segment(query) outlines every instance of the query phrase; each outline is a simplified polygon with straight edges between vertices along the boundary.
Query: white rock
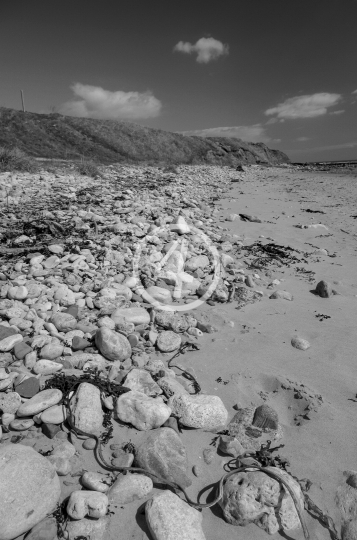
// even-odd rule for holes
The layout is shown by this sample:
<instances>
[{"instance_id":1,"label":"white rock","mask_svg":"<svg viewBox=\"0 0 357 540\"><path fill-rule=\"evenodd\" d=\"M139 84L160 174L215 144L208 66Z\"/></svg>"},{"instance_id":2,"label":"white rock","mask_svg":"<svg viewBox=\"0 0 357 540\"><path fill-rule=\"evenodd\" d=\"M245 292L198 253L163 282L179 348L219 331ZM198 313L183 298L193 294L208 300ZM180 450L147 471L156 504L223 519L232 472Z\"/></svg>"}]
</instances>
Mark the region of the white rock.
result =
<instances>
[{"instance_id":1,"label":"white rock","mask_svg":"<svg viewBox=\"0 0 357 540\"><path fill-rule=\"evenodd\" d=\"M138 429L144 431L157 428L163 425L169 417L171 413L171 408L164 404L161 399L152 398L140 392L131 391L121 395L117 401L116 408L116 412L120 420L131 424Z\"/></svg>"},{"instance_id":2,"label":"white rock","mask_svg":"<svg viewBox=\"0 0 357 540\"><path fill-rule=\"evenodd\" d=\"M145 512L147 524L154 540L205 540L205 536L202 527L202 513L188 505L179 497L170 491L166 490L155 496L146 503Z\"/></svg>"},{"instance_id":3,"label":"white rock","mask_svg":"<svg viewBox=\"0 0 357 540\"><path fill-rule=\"evenodd\" d=\"M108 491L110 486L109 480L108 476L96 472L88 471L83 474L81 478L82 485L87 489L95 491L104 493Z\"/></svg>"},{"instance_id":4,"label":"white rock","mask_svg":"<svg viewBox=\"0 0 357 540\"><path fill-rule=\"evenodd\" d=\"M32 370L35 374L48 375L53 374L63 369L63 365L59 363L54 362L50 360L43 360L43 359L37 361L32 369Z\"/></svg>"},{"instance_id":5,"label":"white rock","mask_svg":"<svg viewBox=\"0 0 357 540\"><path fill-rule=\"evenodd\" d=\"M0 352L6 352L10 351L14 348L15 344L23 341L23 336L20 334L15 334L7 337L0 341Z\"/></svg>"},{"instance_id":6,"label":"white rock","mask_svg":"<svg viewBox=\"0 0 357 540\"><path fill-rule=\"evenodd\" d=\"M172 409L173 413L179 418L181 423L185 426L210 431L216 430L226 425L228 417L228 413L222 401L218 396L201 394L197 395L190 395L182 394L180 395L174 395L169 401L169 405Z\"/></svg>"},{"instance_id":7,"label":"white rock","mask_svg":"<svg viewBox=\"0 0 357 540\"><path fill-rule=\"evenodd\" d=\"M124 475L120 475L109 489L108 496L109 502L115 504L126 504L145 497L153 490L153 481L148 476L141 474L128 474Z\"/></svg>"},{"instance_id":8,"label":"white rock","mask_svg":"<svg viewBox=\"0 0 357 540\"><path fill-rule=\"evenodd\" d=\"M37 414L52 406L57 404L62 398L62 392L58 389L47 389L40 392L22 404L17 411L17 416L20 417L32 416Z\"/></svg>"},{"instance_id":9,"label":"white rock","mask_svg":"<svg viewBox=\"0 0 357 540\"><path fill-rule=\"evenodd\" d=\"M186 234L190 232L190 228L186 222L183 216L178 216L170 225L170 230L176 232L181 235Z\"/></svg>"},{"instance_id":10,"label":"white rock","mask_svg":"<svg viewBox=\"0 0 357 540\"><path fill-rule=\"evenodd\" d=\"M147 324L150 323L150 316L146 309L138 307L131 308L119 308L115 310L111 316L112 320L117 324L122 324L126 322L128 323L132 323L135 325Z\"/></svg>"},{"instance_id":11,"label":"white rock","mask_svg":"<svg viewBox=\"0 0 357 540\"><path fill-rule=\"evenodd\" d=\"M67 418L67 410L65 406L63 405L55 405L47 409L42 413L40 418L43 423L60 424Z\"/></svg>"},{"instance_id":12,"label":"white rock","mask_svg":"<svg viewBox=\"0 0 357 540\"><path fill-rule=\"evenodd\" d=\"M69 536L68 540L75 540L82 537L87 539L94 540L106 540L108 536L110 521L109 515L98 520L88 519L85 518L78 521L70 521L67 523L66 530Z\"/></svg>"},{"instance_id":13,"label":"white rock","mask_svg":"<svg viewBox=\"0 0 357 540\"><path fill-rule=\"evenodd\" d=\"M101 405L100 390L94 385L87 383L81 383L71 400L72 420L76 427L82 431L94 434L102 430L103 414Z\"/></svg>"},{"instance_id":14,"label":"white rock","mask_svg":"<svg viewBox=\"0 0 357 540\"><path fill-rule=\"evenodd\" d=\"M42 520L48 514L54 510L59 499L61 491L59 479L53 467L48 460L30 447L19 444L0 445L0 521L1 525L0 532L0 540L12 540L25 533Z\"/></svg>"},{"instance_id":15,"label":"white rock","mask_svg":"<svg viewBox=\"0 0 357 540\"><path fill-rule=\"evenodd\" d=\"M67 512L70 517L77 520L84 518L87 515L92 518L100 518L106 515L109 503L108 498L104 493L93 491L87 491L83 490L81 491L73 491L70 496L67 506Z\"/></svg>"}]
</instances>

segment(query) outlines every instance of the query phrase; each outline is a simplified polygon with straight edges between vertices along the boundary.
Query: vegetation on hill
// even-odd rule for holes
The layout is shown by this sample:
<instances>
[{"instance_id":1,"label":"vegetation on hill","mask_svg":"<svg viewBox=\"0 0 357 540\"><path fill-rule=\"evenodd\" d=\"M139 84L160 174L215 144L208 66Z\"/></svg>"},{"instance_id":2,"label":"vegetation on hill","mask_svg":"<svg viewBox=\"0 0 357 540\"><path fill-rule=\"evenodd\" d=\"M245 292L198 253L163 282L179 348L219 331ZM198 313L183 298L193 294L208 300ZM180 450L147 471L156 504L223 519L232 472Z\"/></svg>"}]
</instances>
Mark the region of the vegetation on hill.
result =
<instances>
[{"instance_id":1,"label":"vegetation on hill","mask_svg":"<svg viewBox=\"0 0 357 540\"><path fill-rule=\"evenodd\" d=\"M269 149L264 143L248 143L236 138L186 136L126 122L70 117L57 114L37 114L0 107L0 146L18 148L30 156L35 157L62 159L84 159L104 164L117 163L140 163L154 164L158 163L177 164L183 163L190 164L212 164L233 165L255 163L277 164L289 162L289 158L280 151Z\"/></svg>"}]
</instances>

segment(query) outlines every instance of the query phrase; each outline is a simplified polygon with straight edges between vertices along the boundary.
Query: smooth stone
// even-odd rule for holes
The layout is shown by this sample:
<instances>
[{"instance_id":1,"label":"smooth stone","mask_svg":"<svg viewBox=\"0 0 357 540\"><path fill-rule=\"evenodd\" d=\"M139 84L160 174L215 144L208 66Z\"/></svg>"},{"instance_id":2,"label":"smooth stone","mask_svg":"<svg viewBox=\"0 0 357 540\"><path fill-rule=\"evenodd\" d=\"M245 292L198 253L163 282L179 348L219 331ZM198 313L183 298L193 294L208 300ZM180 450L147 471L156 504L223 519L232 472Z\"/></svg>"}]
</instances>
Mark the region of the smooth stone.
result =
<instances>
[{"instance_id":1,"label":"smooth stone","mask_svg":"<svg viewBox=\"0 0 357 540\"><path fill-rule=\"evenodd\" d=\"M62 398L63 394L59 389L47 389L40 392L24 403L20 407L17 412L17 416L20 417L32 416L37 414L54 405L57 405Z\"/></svg>"},{"instance_id":2,"label":"smooth stone","mask_svg":"<svg viewBox=\"0 0 357 540\"><path fill-rule=\"evenodd\" d=\"M127 453L123 450L115 452L117 457L113 458L111 462L114 467L121 468L131 467L133 463L134 459L134 455L130 453Z\"/></svg>"},{"instance_id":3,"label":"smooth stone","mask_svg":"<svg viewBox=\"0 0 357 540\"><path fill-rule=\"evenodd\" d=\"M103 356L112 361L123 361L131 356L131 347L129 342L126 337L106 327L102 327L96 332L95 337L95 341L96 345L100 351Z\"/></svg>"},{"instance_id":4,"label":"smooth stone","mask_svg":"<svg viewBox=\"0 0 357 540\"><path fill-rule=\"evenodd\" d=\"M53 255L46 259L42 264L44 268L48 269L52 269L56 267L60 263L60 259L55 255Z\"/></svg>"},{"instance_id":5,"label":"smooth stone","mask_svg":"<svg viewBox=\"0 0 357 540\"><path fill-rule=\"evenodd\" d=\"M64 247L61 245L58 244L48 245L48 250L56 255L62 254L64 250Z\"/></svg>"},{"instance_id":6,"label":"smooth stone","mask_svg":"<svg viewBox=\"0 0 357 540\"><path fill-rule=\"evenodd\" d=\"M99 388L89 383L81 383L78 387L74 395L71 400L72 417L72 421L77 428L85 432L95 434L102 430L103 418L104 418L101 403Z\"/></svg>"},{"instance_id":7,"label":"smooth stone","mask_svg":"<svg viewBox=\"0 0 357 540\"><path fill-rule=\"evenodd\" d=\"M70 495L66 510L68 515L73 519L79 520L84 518L86 516L97 519L105 516L107 512L109 502L107 497L104 493L88 490L84 490L80 491L73 491Z\"/></svg>"},{"instance_id":8,"label":"smooth stone","mask_svg":"<svg viewBox=\"0 0 357 540\"><path fill-rule=\"evenodd\" d=\"M53 439L57 434L60 430L60 426L58 424L46 423L42 423L41 425L41 429L43 434L50 439Z\"/></svg>"},{"instance_id":9,"label":"smooth stone","mask_svg":"<svg viewBox=\"0 0 357 540\"><path fill-rule=\"evenodd\" d=\"M26 536L26 540L58 540L57 533L57 522L56 518L52 517L48 517L41 521L31 529L31 532Z\"/></svg>"},{"instance_id":10,"label":"smooth stone","mask_svg":"<svg viewBox=\"0 0 357 540\"><path fill-rule=\"evenodd\" d=\"M9 299L20 300L24 300L26 299L28 295L28 291L26 287L24 286L18 286L14 287L10 287L8 291L8 295Z\"/></svg>"},{"instance_id":11,"label":"smooth stone","mask_svg":"<svg viewBox=\"0 0 357 540\"><path fill-rule=\"evenodd\" d=\"M293 299L293 295L287 291L279 290L275 291L269 296L269 299L284 299L290 301L294 300Z\"/></svg>"},{"instance_id":12,"label":"smooth stone","mask_svg":"<svg viewBox=\"0 0 357 540\"><path fill-rule=\"evenodd\" d=\"M28 354L34 351L33 350L28 344L23 341L20 342L15 344L14 348L13 353L18 360L23 360L27 354Z\"/></svg>"},{"instance_id":13,"label":"smooth stone","mask_svg":"<svg viewBox=\"0 0 357 540\"><path fill-rule=\"evenodd\" d=\"M331 297L333 293L331 284L323 280L316 285L316 289L315 290L316 294L323 298L327 298Z\"/></svg>"},{"instance_id":14,"label":"smooth stone","mask_svg":"<svg viewBox=\"0 0 357 540\"><path fill-rule=\"evenodd\" d=\"M158 384L153 380L149 372L143 369L132 369L128 374L124 382L124 386L134 391L141 392L149 396L154 397L163 393Z\"/></svg>"},{"instance_id":15,"label":"smooth stone","mask_svg":"<svg viewBox=\"0 0 357 540\"><path fill-rule=\"evenodd\" d=\"M55 405L51 407L50 407L44 411L41 415L41 421L47 424L49 423L54 424L60 424L64 422L64 421L67 417L67 410L65 406L63 405Z\"/></svg>"},{"instance_id":16,"label":"smooth stone","mask_svg":"<svg viewBox=\"0 0 357 540\"><path fill-rule=\"evenodd\" d=\"M237 438L227 435L221 435L219 442L219 449L222 453L227 454L233 457L237 457L245 453L246 451Z\"/></svg>"},{"instance_id":17,"label":"smooth stone","mask_svg":"<svg viewBox=\"0 0 357 540\"><path fill-rule=\"evenodd\" d=\"M146 521L151 534L154 540L205 540L206 538L202 529L202 521L203 517L202 513L190 506L175 494L168 490L166 490L154 496L154 497L146 503L145 510Z\"/></svg>"},{"instance_id":18,"label":"smooth stone","mask_svg":"<svg viewBox=\"0 0 357 540\"><path fill-rule=\"evenodd\" d=\"M137 450L135 460L136 465L163 479L177 484L184 488L190 486L192 482L187 475L187 468L188 464L186 450L178 434L172 428L161 428L150 431L142 441Z\"/></svg>"},{"instance_id":19,"label":"smooth stone","mask_svg":"<svg viewBox=\"0 0 357 540\"><path fill-rule=\"evenodd\" d=\"M90 342L87 340L78 336L74 336L72 339L72 349L75 351L82 350L86 348L91 346Z\"/></svg>"},{"instance_id":20,"label":"smooth stone","mask_svg":"<svg viewBox=\"0 0 357 540\"><path fill-rule=\"evenodd\" d=\"M143 474L127 474L125 475L120 475L108 491L108 499L111 504L125 504L145 498L146 496L150 494L153 488L153 481L147 476Z\"/></svg>"},{"instance_id":21,"label":"smooth stone","mask_svg":"<svg viewBox=\"0 0 357 540\"><path fill-rule=\"evenodd\" d=\"M139 307L134 307L130 308L119 308L114 311L111 315L111 319L117 324L121 324L125 322L129 323L133 323L135 325L146 324L150 324L150 315L146 309Z\"/></svg>"},{"instance_id":22,"label":"smooth stone","mask_svg":"<svg viewBox=\"0 0 357 540\"><path fill-rule=\"evenodd\" d=\"M277 480L260 471L240 472L228 478L223 488L223 496L219 503L222 509L224 518L229 524L244 526L251 522L253 522L269 534L276 534L279 530L288 531L300 527L300 521L292 498ZM302 508L304 508L304 499L299 485L287 472L270 466L271 471L275 471L285 479L293 489L300 502Z\"/></svg>"},{"instance_id":23,"label":"smooth stone","mask_svg":"<svg viewBox=\"0 0 357 540\"><path fill-rule=\"evenodd\" d=\"M0 352L7 352L12 350L16 344L23 341L23 336L20 334L15 334L7 337L0 341Z\"/></svg>"},{"instance_id":24,"label":"smooth stone","mask_svg":"<svg viewBox=\"0 0 357 540\"><path fill-rule=\"evenodd\" d=\"M125 284L114 283L112 286L116 296L124 296L127 300L131 300L132 298L132 290Z\"/></svg>"},{"instance_id":25,"label":"smooth stone","mask_svg":"<svg viewBox=\"0 0 357 540\"><path fill-rule=\"evenodd\" d=\"M79 307L76 305L70 305L64 312L64 313L70 315L75 318L77 319L79 311Z\"/></svg>"},{"instance_id":26,"label":"smooth stone","mask_svg":"<svg viewBox=\"0 0 357 540\"><path fill-rule=\"evenodd\" d=\"M68 534L68 540L78 540L79 538L83 538L93 540L105 540L109 537L107 536L109 529L110 521L110 517L106 516L97 520L89 519L84 518L78 521L67 522L66 531Z\"/></svg>"},{"instance_id":27,"label":"smooth stone","mask_svg":"<svg viewBox=\"0 0 357 540\"><path fill-rule=\"evenodd\" d=\"M53 342L46 345L42 348L40 352L40 356L42 359L53 360L61 356L63 352L63 345L59 343L53 343Z\"/></svg>"},{"instance_id":28,"label":"smooth stone","mask_svg":"<svg viewBox=\"0 0 357 540\"><path fill-rule=\"evenodd\" d=\"M28 418L24 418L22 419L14 419L14 420L10 422L10 428L17 431L27 430L34 425L34 421L32 419Z\"/></svg>"},{"instance_id":29,"label":"smooth stone","mask_svg":"<svg viewBox=\"0 0 357 540\"><path fill-rule=\"evenodd\" d=\"M306 340L297 336L296 336L291 339L291 345L295 348L299 349L300 350L307 350L311 346L309 342Z\"/></svg>"},{"instance_id":30,"label":"smooth stone","mask_svg":"<svg viewBox=\"0 0 357 540\"><path fill-rule=\"evenodd\" d=\"M74 317L69 313L59 312L52 316L51 321L51 322L56 328L59 332L68 332L77 328L77 321L75 317Z\"/></svg>"},{"instance_id":31,"label":"smooth stone","mask_svg":"<svg viewBox=\"0 0 357 540\"><path fill-rule=\"evenodd\" d=\"M46 375L50 375L62 370L63 369L63 365L59 363L48 360L47 360L42 359L37 361L32 369L32 370L35 374Z\"/></svg>"},{"instance_id":32,"label":"smooth stone","mask_svg":"<svg viewBox=\"0 0 357 540\"><path fill-rule=\"evenodd\" d=\"M76 449L74 445L72 444L67 440L65 440L53 449L52 454L54 456L60 457L68 459L72 458L75 454L76 453Z\"/></svg>"},{"instance_id":33,"label":"smooth stone","mask_svg":"<svg viewBox=\"0 0 357 540\"><path fill-rule=\"evenodd\" d=\"M86 450L92 450L96 447L96 443L95 439L88 438L83 442L82 447Z\"/></svg>"},{"instance_id":34,"label":"smooth stone","mask_svg":"<svg viewBox=\"0 0 357 540\"><path fill-rule=\"evenodd\" d=\"M12 414L16 413L19 408L21 405L21 396L16 392L10 392L8 393L4 393L0 394L0 411L2 411L2 413L7 413Z\"/></svg>"},{"instance_id":35,"label":"smooth stone","mask_svg":"<svg viewBox=\"0 0 357 540\"><path fill-rule=\"evenodd\" d=\"M173 220L170 224L170 227L169 225L171 231L176 232L181 235L186 234L190 232L190 228L186 222L186 221L183 216L179 216Z\"/></svg>"},{"instance_id":36,"label":"smooth stone","mask_svg":"<svg viewBox=\"0 0 357 540\"><path fill-rule=\"evenodd\" d=\"M142 431L146 431L160 427L169 417L171 413L171 408L164 404L162 400L150 397L141 392L134 391L130 391L119 396L117 401L115 410L118 417L121 421L132 424L133 426Z\"/></svg>"},{"instance_id":37,"label":"smooth stone","mask_svg":"<svg viewBox=\"0 0 357 540\"><path fill-rule=\"evenodd\" d=\"M228 418L228 412L219 396L202 394L196 395L190 395L182 394L180 395L174 395L169 401L169 405L172 409L174 416L178 417L182 425L198 429L202 429L206 431L214 431L226 425Z\"/></svg>"},{"instance_id":38,"label":"smooth stone","mask_svg":"<svg viewBox=\"0 0 357 540\"><path fill-rule=\"evenodd\" d=\"M109 477L99 473L90 471L86 471L81 478L81 482L84 487L90 490L105 493L110 489L110 481Z\"/></svg>"},{"instance_id":39,"label":"smooth stone","mask_svg":"<svg viewBox=\"0 0 357 540\"><path fill-rule=\"evenodd\" d=\"M168 304L172 302L172 296L170 290L166 289L162 287L155 286L151 286L145 291L143 291L142 298L146 301L150 302L150 303L154 301L154 303L158 302L162 304Z\"/></svg>"},{"instance_id":40,"label":"smooth stone","mask_svg":"<svg viewBox=\"0 0 357 540\"><path fill-rule=\"evenodd\" d=\"M356 540L357 538L357 518L356 518L343 524L341 530L341 536L342 540Z\"/></svg>"},{"instance_id":41,"label":"smooth stone","mask_svg":"<svg viewBox=\"0 0 357 540\"><path fill-rule=\"evenodd\" d=\"M19 384L15 384L15 389L18 394L22 397L29 398L31 398L40 392L40 382L38 378L34 377L29 377L26 379Z\"/></svg>"},{"instance_id":42,"label":"smooth stone","mask_svg":"<svg viewBox=\"0 0 357 540\"><path fill-rule=\"evenodd\" d=\"M181 336L172 331L165 331L160 333L157 339L156 343L159 350L163 352L171 352L179 348L182 342Z\"/></svg>"},{"instance_id":43,"label":"smooth stone","mask_svg":"<svg viewBox=\"0 0 357 540\"><path fill-rule=\"evenodd\" d=\"M197 270L199 268L206 268L210 263L209 258L205 255L198 255L190 258L185 264L185 270L193 272Z\"/></svg>"},{"instance_id":44,"label":"smooth stone","mask_svg":"<svg viewBox=\"0 0 357 540\"><path fill-rule=\"evenodd\" d=\"M4 326L3 324L0 324L0 341L1 341L10 336L18 334L18 332L13 328Z\"/></svg>"},{"instance_id":45,"label":"smooth stone","mask_svg":"<svg viewBox=\"0 0 357 540\"><path fill-rule=\"evenodd\" d=\"M0 521L1 525L0 540L12 540L30 530L54 510L61 494L61 489L59 479L53 467L47 459L30 447L19 444L10 444L0 447Z\"/></svg>"},{"instance_id":46,"label":"smooth stone","mask_svg":"<svg viewBox=\"0 0 357 540\"><path fill-rule=\"evenodd\" d=\"M170 398L171 396L176 395L187 394L189 393L176 378L169 376L165 376L158 379L157 383L164 393L166 397Z\"/></svg>"}]
</instances>

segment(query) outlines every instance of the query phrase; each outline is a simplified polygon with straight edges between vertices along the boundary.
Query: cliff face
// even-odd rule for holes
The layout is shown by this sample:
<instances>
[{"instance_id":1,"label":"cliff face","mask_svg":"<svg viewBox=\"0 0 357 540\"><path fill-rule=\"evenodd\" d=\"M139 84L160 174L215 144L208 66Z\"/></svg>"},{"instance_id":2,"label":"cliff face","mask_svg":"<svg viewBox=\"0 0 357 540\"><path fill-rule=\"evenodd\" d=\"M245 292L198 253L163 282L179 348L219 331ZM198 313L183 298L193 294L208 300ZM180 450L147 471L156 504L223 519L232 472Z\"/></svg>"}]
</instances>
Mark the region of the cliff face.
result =
<instances>
[{"instance_id":1,"label":"cliff face","mask_svg":"<svg viewBox=\"0 0 357 540\"><path fill-rule=\"evenodd\" d=\"M106 164L118 162L127 163L137 163L144 162L161 163L212 164L233 165L255 163L277 164L291 161L286 155L276 150L272 150L262 143L247 143L239 139L214 137L206 138L178 134L125 122L70 117L57 114L45 114L29 113L0 107L0 146L16 146L34 157L72 159L87 158Z\"/></svg>"}]
</instances>

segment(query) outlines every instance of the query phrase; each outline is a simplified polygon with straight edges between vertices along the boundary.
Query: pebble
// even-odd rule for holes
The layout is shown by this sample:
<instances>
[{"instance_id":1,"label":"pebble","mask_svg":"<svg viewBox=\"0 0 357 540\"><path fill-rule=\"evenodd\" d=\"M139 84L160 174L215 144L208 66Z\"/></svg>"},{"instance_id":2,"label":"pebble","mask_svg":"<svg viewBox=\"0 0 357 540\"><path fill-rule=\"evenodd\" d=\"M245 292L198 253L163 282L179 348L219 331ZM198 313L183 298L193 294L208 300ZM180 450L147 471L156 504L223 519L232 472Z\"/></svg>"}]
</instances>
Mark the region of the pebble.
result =
<instances>
[{"instance_id":1,"label":"pebble","mask_svg":"<svg viewBox=\"0 0 357 540\"><path fill-rule=\"evenodd\" d=\"M108 534L110 522L110 516L106 516L99 519L86 519L86 518L76 521L69 521L66 526L66 532L68 535L68 540L77 540L80 538L84 538L92 540L105 540L108 538Z\"/></svg>"},{"instance_id":2,"label":"pebble","mask_svg":"<svg viewBox=\"0 0 357 540\"><path fill-rule=\"evenodd\" d=\"M88 438L83 442L82 447L86 450L93 450L96 446L96 440L91 438Z\"/></svg>"},{"instance_id":3,"label":"pebble","mask_svg":"<svg viewBox=\"0 0 357 540\"><path fill-rule=\"evenodd\" d=\"M43 375L50 375L62 370L63 369L63 365L52 361L50 360L43 360L43 359L37 361L32 369L33 373Z\"/></svg>"},{"instance_id":4,"label":"pebble","mask_svg":"<svg viewBox=\"0 0 357 540\"><path fill-rule=\"evenodd\" d=\"M105 516L107 512L109 502L107 496L103 493L95 491L89 491L84 490L80 491L73 491L70 496L68 501L66 510L68 515L73 519L79 520L84 518L86 516L97 519Z\"/></svg>"},{"instance_id":5,"label":"pebble","mask_svg":"<svg viewBox=\"0 0 357 540\"><path fill-rule=\"evenodd\" d=\"M17 343L22 342L24 337L20 334L15 334L9 336L5 338L0 341L0 352L4 352L11 351Z\"/></svg>"},{"instance_id":6,"label":"pebble","mask_svg":"<svg viewBox=\"0 0 357 540\"><path fill-rule=\"evenodd\" d=\"M15 419L10 422L10 428L17 431L27 430L34 425L34 422L32 418L24 418L22 419Z\"/></svg>"},{"instance_id":7,"label":"pebble","mask_svg":"<svg viewBox=\"0 0 357 540\"><path fill-rule=\"evenodd\" d=\"M80 384L71 400L72 420L77 428L85 432L95 434L101 431L103 420L103 414L100 396L100 391L96 386L85 382Z\"/></svg>"},{"instance_id":8,"label":"pebble","mask_svg":"<svg viewBox=\"0 0 357 540\"><path fill-rule=\"evenodd\" d=\"M182 425L193 428L200 429L207 431L213 431L220 429L226 425L228 418L228 412L219 396L199 394L197 395L182 394L171 397L168 404L172 409L173 414L179 418Z\"/></svg>"},{"instance_id":9,"label":"pebble","mask_svg":"<svg viewBox=\"0 0 357 540\"><path fill-rule=\"evenodd\" d=\"M124 386L134 391L141 392L149 396L154 397L162 393L160 386L153 380L149 372L145 370L141 369L132 369L127 376L124 382Z\"/></svg>"},{"instance_id":10,"label":"pebble","mask_svg":"<svg viewBox=\"0 0 357 540\"><path fill-rule=\"evenodd\" d=\"M110 504L127 504L131 502L145 498L150 494L153 488L153 482L151 478L142 474L130 474L120 475L111 487L108 493L108 497Z\"/></svg>"},{"instance_id":11,"label":"pebble","mask_svg":"<svg viewBox=\"0 0 357 540\"><path fill-rule=\"evenodd\" d=\"M44 411L41 415L41 421L47 424L49 423L54 424L60 424L64 422L67 417L67 410L65 406L61 405L55 405L51 407L50 407Z\"/></svg>"},{"instance_id":12,"label":"pebble","mask_svg":"<svg viewBox=\"0 0 357 540\"><path fill-rule=\"evenodd\" d=\"M84 487L90 490L99 492L104 493L108 492L110 485L110 478L106 475L90 471L86 471L81 478L81 482Z\"/></svg>"},{"instance_id":13,"label":"pebble","mask_svg":"<svg viewBox=\"0 0 357 540\"><path fill-rule=\"evenodd\" d=\"M309 342L307 340L297 336L294 336L291 340L291 345L295 348L301 350L307 350L311 346Z\"/></svg>"},{"instance_id":14,"label":"pebble","mask_svg":"<svg viewBox=\"0 0 357 540\"><path fill-rule=\"evenodd\" d=\"M47 517L41 521L31 529L31 532L26 536L26 540L58 540L57 533L57 522L56 518L52 517Z\"/></svg>"},{"instance_id":15,"label":"pebble","mask_svg":"<svg viewBox=\"0 0 357 540\"><path fill-rule=\"evenodd\" d=\"M3 413L15 414L19 408L21 404L21 397L19 393L15 392L10 392L8 393L4 393L0 394L0 410Z\"/></svg>"},{"instance_id":16,"label":"pebble","mask_svg":"<svg viewBox=\"0 0 357 540\"><path fill-rule=\"evenodd\" d=\"M38 393L40 389L40 382L38 378L34 377L29 377L24 380L18 384L15 384L15 389L18 394L22 397L27 398L31 398L37 394L39 394Z\"/></svg>"},{"instance_id":17,"label":"pebble","mask_svg":"<svg viewBox=\"0 0 357 540\"><path fill-rule=\"evenodd\" d=\"M271 299L282 299L292 301L293 299L293 295L287 291L279 290L278 291L274 291L269 297Z\"/></svg>"},{"instance_id":18,"label":"pebble","mask_svg":"<svg viewBox=\"0 0 357 540\"><path fill-rule=\"evenodd\" d=\"M95 337L95 342L102 355L109 360L114 361L118 360L123 361L130 357L131 353L131 347L129 342L126 337L106 327L102 327L96 332Z\"/></svg>"},{"instance_id":19,"label":"pebble","mask_svg":"<svg viewBox=\"0 0 357 540\"><path fill-rule=\"evenodd\" d=\"M171 352L179 348L182 342L180 335L179 335L172 331L165 331L160 333L157 339L156 343L159 350L163 352Z\"/></svg>"},{"instance_id":20,"label":"pebble","mask_svg":"<svg viewBox=\"0 0 357 540\"><path fill-rule=\"evenodd\" d=\"M316 287L315 291L317 295L323 298L327 298L331 297L333 293L331 284L323 280L316 285Z\"/></svg>"},{"instance_id":21,"label":"pebble","mask_svg":"<svg viewBox=\"0 0 357 540\"><path fill-rule=\"evenodd\" d=\"M32 416L37 414L52 406L57 404L62 398L62 392L57 389L49 389L41 391L27 401L22 404L17 411L17 416L20 417Z\"/></svg>"},{"instance_id":22,"label":"pebble","mask_svg":"<svg viewBox=\"0 0 357 540\"><path fill-rule=\"evenodd\" d=\"M171 413L171 408L164 404L161 399L153 398L141 392L131 391L121 395L117 401L115 409L119 419L124 422L132 424L133 426L142 431L146 431L160 427L169 417Z\"/></svg>"}]
</instances>

